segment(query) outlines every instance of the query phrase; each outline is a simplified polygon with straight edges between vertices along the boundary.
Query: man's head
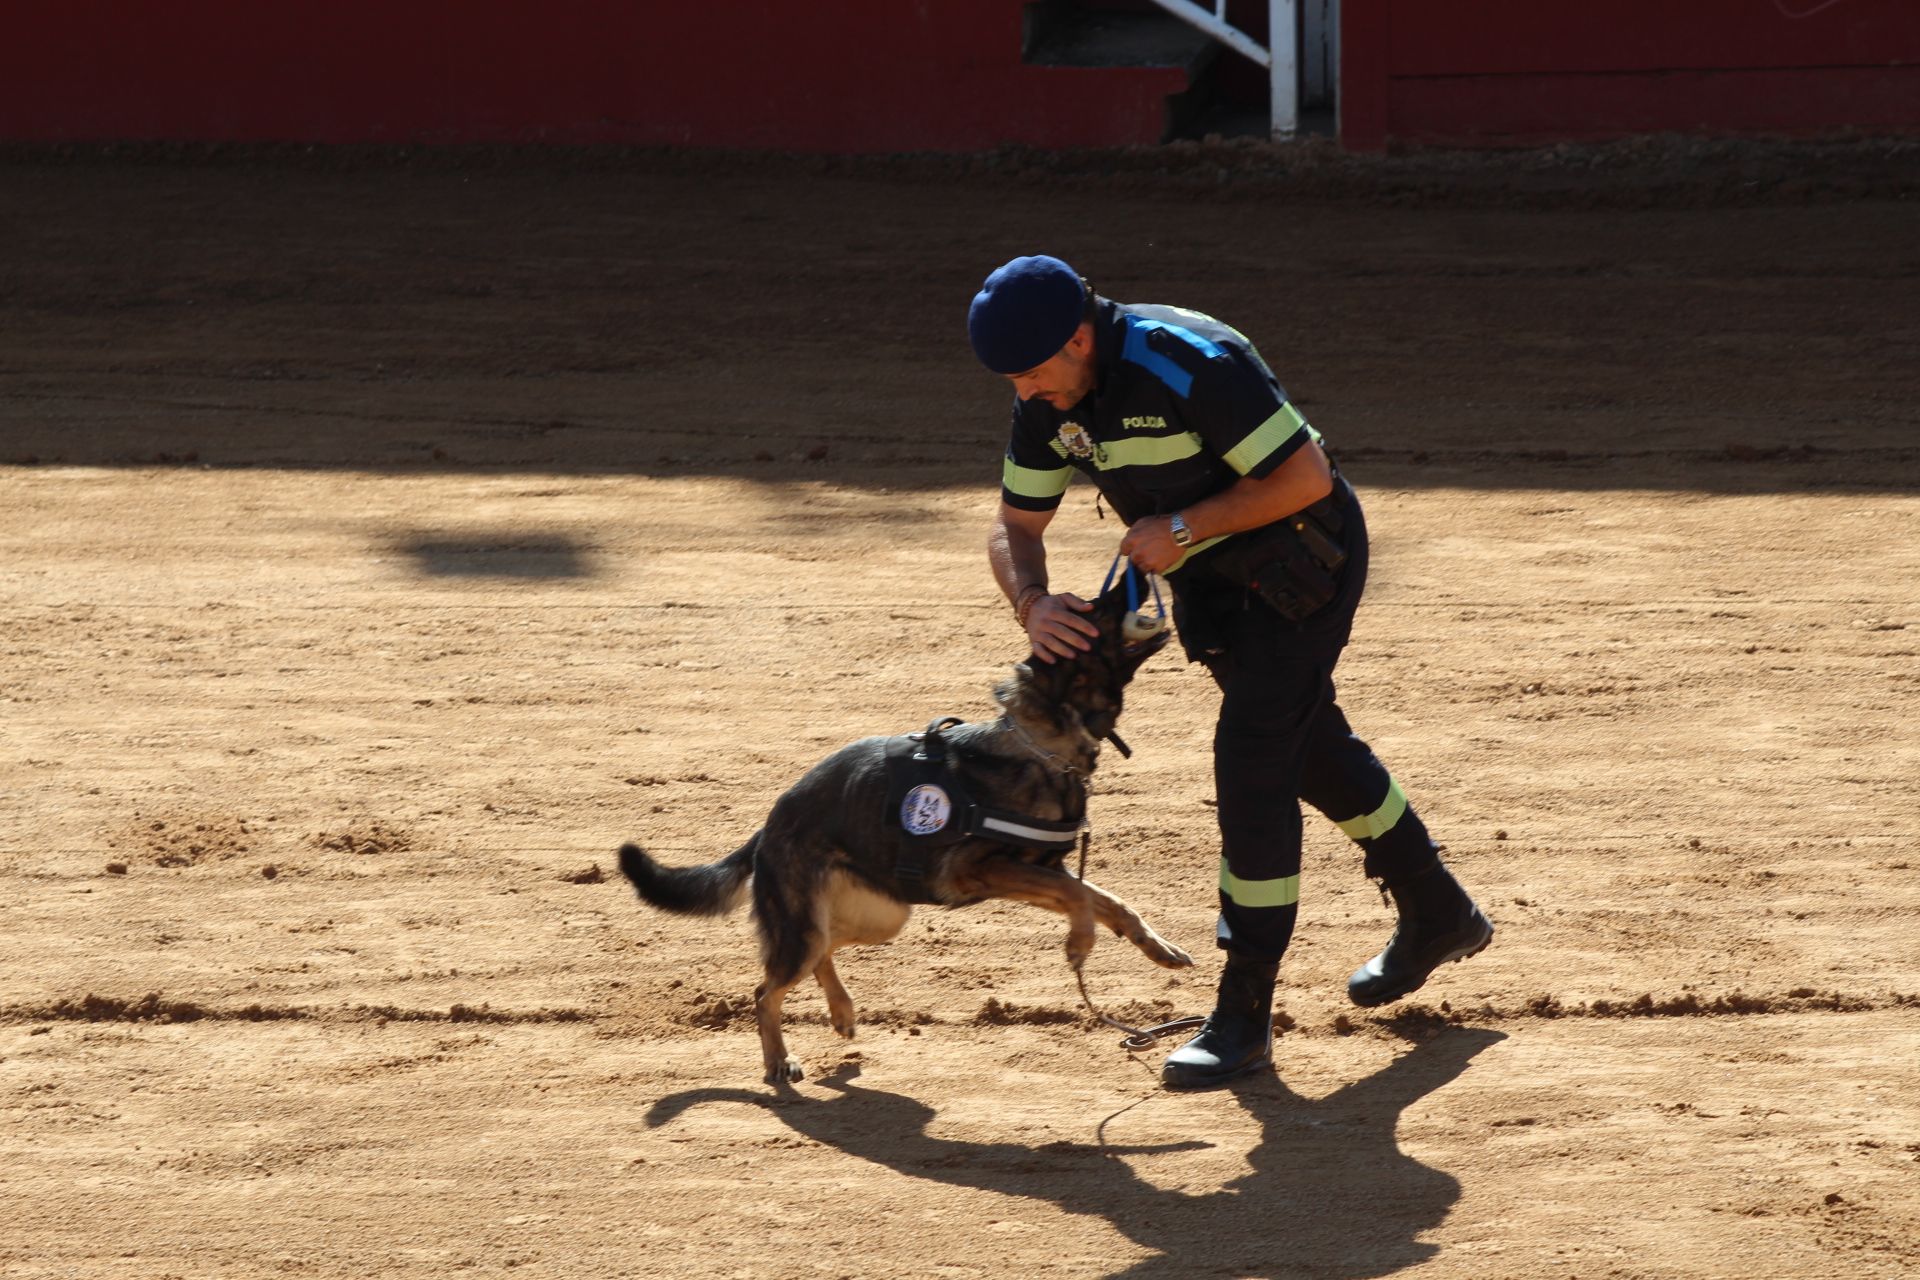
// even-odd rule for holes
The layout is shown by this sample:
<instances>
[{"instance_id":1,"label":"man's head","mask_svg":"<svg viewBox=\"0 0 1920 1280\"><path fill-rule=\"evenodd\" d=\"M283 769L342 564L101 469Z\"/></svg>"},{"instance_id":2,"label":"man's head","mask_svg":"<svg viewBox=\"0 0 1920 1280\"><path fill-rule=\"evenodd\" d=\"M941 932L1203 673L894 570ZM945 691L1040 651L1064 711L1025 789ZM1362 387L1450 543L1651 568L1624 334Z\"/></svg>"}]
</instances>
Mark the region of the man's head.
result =
<instances>
[{"instance_id":1,"label":"man's head","mask_svg":"<svg viewBox=\"0 0 1920 1280\"><path fill-rule=\"evenodd\" d=\"M1059 410L1070 409L1093 390L1096 379L1092 319L1094 295L1082 277L1061 259L1043 255L1015 258L989 275L971 304L968 320L969 337L976 355L987 368L1008 378L1021 399L1043 399Z\"/></svg>"}]
</instances>

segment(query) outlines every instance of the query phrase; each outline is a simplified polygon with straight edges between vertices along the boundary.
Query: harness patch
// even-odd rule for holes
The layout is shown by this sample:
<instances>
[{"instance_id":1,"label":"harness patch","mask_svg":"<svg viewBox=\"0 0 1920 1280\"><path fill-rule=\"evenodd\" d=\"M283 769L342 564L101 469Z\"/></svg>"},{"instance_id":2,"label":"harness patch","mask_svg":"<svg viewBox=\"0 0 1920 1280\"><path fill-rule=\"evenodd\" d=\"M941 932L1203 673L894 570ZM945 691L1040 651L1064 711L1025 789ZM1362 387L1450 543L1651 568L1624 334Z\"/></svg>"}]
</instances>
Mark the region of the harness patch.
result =
<instances>
[{"instance_id":1,"label":"harness patch","mask_svg":"<svg viewBox=\"0 0 1920 1280\"><path fill-rule=\"evenodd\" d=\"M902 834L893 869L903 895L909 902L938 903L929 884L935 850L975 837L1015 846L1064 853L1074 846L1085 819L1049 820L977 804L949 756L943 732L964 722L956 717L943 717L932 722L924 732L891 737L884 748L889 785L886 813ZM1079 791L1080 809L1084 813L1084 791Z\"/></svg>"},{"instance_id":2,"label":"harness patch","mask_svg":"<svg viewBox=\"0 0 1920 1280\"><path fill-rule=\"evenodd\" d=\"M946 828L952 816L953 805L948 793L939 786L930 783L915 786L905 796L899 811L901 825L910 835L925 836L939 832Z\"/></svg>"}]
</instances>

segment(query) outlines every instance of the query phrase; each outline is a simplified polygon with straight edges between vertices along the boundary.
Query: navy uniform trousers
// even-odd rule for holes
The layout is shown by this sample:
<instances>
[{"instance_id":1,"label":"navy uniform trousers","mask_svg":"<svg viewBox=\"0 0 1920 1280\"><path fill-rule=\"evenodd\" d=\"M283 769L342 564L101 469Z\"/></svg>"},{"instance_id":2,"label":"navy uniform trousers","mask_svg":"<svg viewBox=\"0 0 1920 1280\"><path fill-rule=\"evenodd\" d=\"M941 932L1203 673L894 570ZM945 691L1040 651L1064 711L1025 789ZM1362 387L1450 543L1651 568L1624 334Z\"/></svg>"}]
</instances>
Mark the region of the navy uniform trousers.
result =
<instances>
[{"instance_id":1,"label":"navy uniform trousers","mask_svg":"<svg viewBox=\"0 0 1920 1280\"><path fill-rule=\"evenodd\" d=\"M1365 875L1391 883L1433 865L1439 851L1393 777L1349 724L1336 700L1333 673L1363 592L1369 555L1364 523L1356 501L1347 507L1347 563L1339 596L1303 623L1290 622L1244 589L1199 574L1185 582L1175 573L1176 617L1190 656L1206 665L1222 696L1214 743L1217 813L1222 842L1218 945L1256 959L1279 960L1289 945L1297 917L1303 831L1300 800L1316 808L1361 847Z\"/></svg>"}]
</instances>

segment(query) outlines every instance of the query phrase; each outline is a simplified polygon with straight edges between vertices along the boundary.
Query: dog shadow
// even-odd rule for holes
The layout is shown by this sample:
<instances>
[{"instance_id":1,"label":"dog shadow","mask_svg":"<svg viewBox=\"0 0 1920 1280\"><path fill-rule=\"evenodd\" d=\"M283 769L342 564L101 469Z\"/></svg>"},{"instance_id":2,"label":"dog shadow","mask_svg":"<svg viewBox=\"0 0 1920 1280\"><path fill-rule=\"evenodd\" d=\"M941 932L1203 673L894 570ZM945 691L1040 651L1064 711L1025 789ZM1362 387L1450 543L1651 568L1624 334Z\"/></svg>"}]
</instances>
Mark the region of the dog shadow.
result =
<instances>
[{"instance_id":1,"label":"dog shadow","mask_svg":"<svg viewBox=\"0 0 1920 1280\"><path fill-rule=\"evenodd\" d=\"M1451 1027L1419 1043L1379 1072L1316 1100L1296 1093L1276 1076L1248 1077L1214 1096L1238 1105L1260 1124L1260 1138L1246 1156L1252 1169L1217 1188L1198 1192L1160 1188L1142 1178L1122 1157L1208 1148L1211 1142L1193 1141L1138 1147L1060 1142L1041 1145L956 1141L927 1132L938 1113L919 1100L857 1085L858 1066L847 1066L817 1082L836 1093L824 1102L735 1089L699 1089L665 1097L650 1107L645 1123L654 1128L707 1101L738 1101L763 1106L799 1134L911 1177L1057 1204L1063 1211L1101 1218L1151 1254L1111 1273L1112 1280L1167 1280L1217 1272L1245 1277L1310 1276L1341 1280L1387 1275L1430 1259L1439 1249L1417 1237L1442 1223L1461 1194L1458 1180L1401 1152L1394 1134L1405 1108L1455 1080L1477 1054L1506 1036L1486 1029Z\"/></svg>"}]
</instances>

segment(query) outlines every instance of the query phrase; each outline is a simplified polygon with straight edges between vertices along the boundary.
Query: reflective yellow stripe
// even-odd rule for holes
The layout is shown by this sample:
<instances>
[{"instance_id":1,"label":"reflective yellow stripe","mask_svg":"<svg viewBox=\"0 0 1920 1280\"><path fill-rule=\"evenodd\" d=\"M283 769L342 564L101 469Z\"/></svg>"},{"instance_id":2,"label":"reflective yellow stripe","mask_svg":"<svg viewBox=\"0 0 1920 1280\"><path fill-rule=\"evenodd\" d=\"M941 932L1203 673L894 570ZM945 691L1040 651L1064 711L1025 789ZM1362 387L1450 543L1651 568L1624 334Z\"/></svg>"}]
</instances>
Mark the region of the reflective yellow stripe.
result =
<instances>
[{"instance_id":1,"label":"reflective yellow stripe","mask_svg":"<svg viewBox=\"0 0 1920 1280\"><path fill-rule=\"evenodd\" d=\"M1003 485L1011 493L1024 497L1040 499L1057 497L1064 493L1071 479L1072 469L1067 467L1046 471L1020 467L1009 458L1003 460Z\"/></svg>"},{"instance_id":2,"label":"reflective yellow stripe","mask_svg":"<svg viewBox=\"0 0 1920 1280\"><path fill-rule=\"evenodd\" d=\"M1220 872L1220 891L1236 904L1243 907L1281 907L1298 904L1299 874L1278 879L1266 880L1241 880L1231 874L1223 857Z\"/></svg>"},{"instance_id":3,"label":"reflective yellow stripe","mask_svg":"<svg viewBox=\"0 0 1920 1280\"><path fill-rule=\"evenodd\" d=\"M1346 835L1355 840L1376 838L1393 828L1407 809L1407 800L1397 781L1390 778L1389 790L1381 806L1371 813L1336 823Z\"/></svg>"},{"instance_id":4,"label":"reflective yellow stripe","mask_svg":"<svg viewBox=\"0 0 1920 1280\"><path fill-rule=\"evenodd\" d=\"M1127 438L1103 442L1096 446L1095 463L1101 470L1109 470L1130 466L1150 466L1179 461L1200 453L1203 447L1199 438L1191 433L1182 433L1177 435Z\"/></svg>"},{"instance_id":5,"label":"reflective yellow stripe","mask_svg":"<svg viewBox=\"0 0 1920 1280\"><path fill-rule=\"evenodd\" d=\"M1190 545L1180 559L1162 572L1170 574L1177 571L1194 555L1203 550L1214 545L1230 535L1221 535Z\"/></svg>"},{"instance_id":6,"label":"reflective yellow stripe","mask_svg":"<svg viewBox=\"0 0 1920 1280\"><path fill-rule=\"evenodd\" d=\"M1301 430L1310 430L1307 423L1290 402L1286 402L1271 416L1224 455L1224 459L1238 474L1245 475Z\"/></svg>"}]
</instances>

